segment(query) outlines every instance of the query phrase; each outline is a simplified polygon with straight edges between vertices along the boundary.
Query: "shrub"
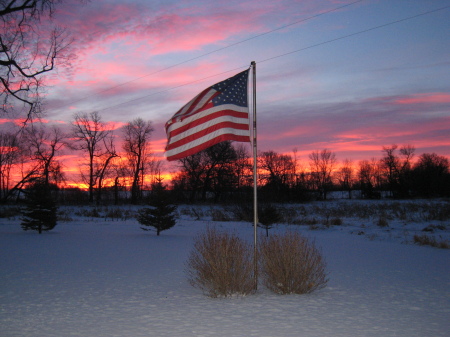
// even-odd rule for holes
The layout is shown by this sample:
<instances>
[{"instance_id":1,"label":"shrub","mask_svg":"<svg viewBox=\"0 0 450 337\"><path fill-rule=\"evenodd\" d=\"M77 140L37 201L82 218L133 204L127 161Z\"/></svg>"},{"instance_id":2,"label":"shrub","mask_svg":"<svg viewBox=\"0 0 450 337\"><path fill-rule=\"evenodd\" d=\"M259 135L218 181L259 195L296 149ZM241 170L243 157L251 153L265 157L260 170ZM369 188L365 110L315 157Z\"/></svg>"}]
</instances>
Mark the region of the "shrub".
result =
<instances>
[{"instance_id":1,"label":"shrub","mask_svg":"<svg viewBox=\"0 0 450 337\"><path fill-rule=\"evenodd\" d=\"M117 207L109 209L108 207L105 211L105 216L104 214L105 220L108 218L109 218L113 220L115 219L120 220L124 220L128 219L132 217L131 212L130 210L125 210L121 208Z\"/></svg>"},{"instance_id":2,"label":"shrub","mask_svg":"<svg viewBox=\"0 0 450 337\"><path fill-rule=\"evenodd\" d=\"M413 236L414 243L421 245L428 245L434 247L445 249L449 249L450 247L448 241L444 240L439 241L434 237L426 235L417 235L417 234Z\"/></svg>"},{"instance_id":3,"label":"shrub","mask_svg":"<svg viewBox=\"0 0 450 337\"><path fill-rule=\"evenodd\" d=\"M57 213L57 220L60 221L73 221L73 217L72 219L70 210L64 209L66 210L59 210Z\"/></svg>"},{"instance_id":4,"label":"shrub","mask_svg":"<svg viewBox=\"0 0 450 337\"><path fill-rule=\"evenodd\" d=\"M260 246L259 259L260 257L260 272L265 286L276 293L281 294L289 294L293 293L298 294L310 293L318 289L325 287L328 280L325 271L326 264L320 252L316 247L314 242L308 240L296 232L288 232L283 235L274 235L269 238L262 238Z\"/></svg>"},{"instance_id":5,"label":"shrub","mask_svg":"<svg viewBox=\"0 0 450 337\"><path fill-rule=\"evenodd\" d=\"M245 202L241 202L243 203L238 203L233 205L230 209L230 213L233 215L233 219L237 221L242 221L253 222L254 218L254 211L253 204Z\"/></svg>"},{"instance_id":6,"label":"shrub","mask_svg":"<svg viewBox=\"0 0 450 337\"><path fill-rule=\"evenodd\" d=\"M16 216L21 214L21 210L20 207L10 206L12 207L6 206L2 206L0 209L0 218L8 218L10 219L16 217Z\"/></svg>"},{"instance_id":7,"label":"shrub","mask_svg":"<svg viewBox=\"0 0 450 337\"><path fill-rule=\"evenodd\" d=\"M228 297L234 295L246 295L255 292L254 281L254 263L253 251L250 244L246 243L233 234L219 232L215 229L207 228L206 232L198 235L195 240L193 250L188 258L186 270L190 284L195 287L200 289L206 294L211 297Z\"/></svg>"},{"instance_id":8,"label":"shrub","mask_svg":"<svg viewBox=\"0 0 450 337\"><path fill-rule=\"evenodd\" d=\"M211 213L212 221L230 221L230 218L226 212L226 211L220 209L212 208L211 209Z\"/></svg>"},{"instance_id":9,"label":"shrub","mask_svg":"<svg viewBox=\"0 0 450 337\"><path fill-rule=\"evenodd\" d=\"M90 208L84 209L86 208L81 208L75 212L75 215L79 216L97 218L101 217L99 210L95 207L94 208Z\"/></svg>"},{"instance_id":10,"label":"shrub","mask_svg":"<svg viewBox=\"0 0 450 337\"><path fill-rule=\"evenodd\" d=\"M329 222L330 226L340 226L344 223L343 222L342 220L343 219L335 217L337 218L332 218Z\"/></svg>"},{"instance_id":11,"label":"shrub","mask_svg":"<svg viewBox=\"0 0 450 337\"><path fill-rule=\"evenodd\" d=\"M384 228L389 226L388 222L386 218L387 217L381 216L380 217L377 222L376 225L379 227Z\"/></svg>"},{"instance_id":12,"label":"shrub","mask_svg":"<svg viewBox=\"0 0 450 337\"><path fill-rule=\"evenodd\" d=\"M446 228L445 226L441 225L430 225L422 229L423 232L432 232L432 233L438 230L445 230Z\"/></svg>"}]
</instances>

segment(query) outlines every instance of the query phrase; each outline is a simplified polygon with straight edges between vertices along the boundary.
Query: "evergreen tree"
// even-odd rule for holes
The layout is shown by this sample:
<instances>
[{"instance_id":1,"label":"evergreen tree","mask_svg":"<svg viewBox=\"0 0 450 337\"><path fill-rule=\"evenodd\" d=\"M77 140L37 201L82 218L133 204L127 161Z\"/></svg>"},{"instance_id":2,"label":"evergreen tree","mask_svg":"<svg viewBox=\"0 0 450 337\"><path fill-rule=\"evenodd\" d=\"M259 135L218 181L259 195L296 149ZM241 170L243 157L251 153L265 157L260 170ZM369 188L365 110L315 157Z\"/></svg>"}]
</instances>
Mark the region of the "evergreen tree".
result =
<instances>
[{"instance_id":1,"label":"evergreen tree","mask_svg":"<svg viewBox=\"0 0 450 337\"><path fill-rule=\"evenodd\" d=\"M21 226L23 230L36 230L40 234L44 231L52 230L57 225L57 207L51 192L50 185L42 182L36 182L28 188L25 201L26 203L26 208L22 210L22 221Z\"/></svg>"},{"instance_id":2,"label":"evergreen tree","mask_svg":"<svg viewBox=\"0 0 450 337\"><path fill-rule=\"evenodd\" d=\"M167 230L175 226L176 223L174 211L176 210L176 206L171 204L167 195L166 187L159 181L153 188L153 194L150 199L149 206L138 211L137 219L139 223L144 226L140 228L144 230L152 230L146 227L152 227L156 230L158 237L161 231Z\"/></svg>"},{"instance_id":3,"label":"evergreen tree","mask_svg":"<svg viewBox=\"0 0 450 337\"><path fill-rule=\"evenodd\" d=\"M281 215L277 208L271 204L266 204L264 205L260 205L260 207L258 207L258 215L259 221L258 226L264 228L266 233L266 237L270 236L269 235L269 229L271 229L273 225L274 224L280 221L281 221Z\"/></svg>"}]
</instances>

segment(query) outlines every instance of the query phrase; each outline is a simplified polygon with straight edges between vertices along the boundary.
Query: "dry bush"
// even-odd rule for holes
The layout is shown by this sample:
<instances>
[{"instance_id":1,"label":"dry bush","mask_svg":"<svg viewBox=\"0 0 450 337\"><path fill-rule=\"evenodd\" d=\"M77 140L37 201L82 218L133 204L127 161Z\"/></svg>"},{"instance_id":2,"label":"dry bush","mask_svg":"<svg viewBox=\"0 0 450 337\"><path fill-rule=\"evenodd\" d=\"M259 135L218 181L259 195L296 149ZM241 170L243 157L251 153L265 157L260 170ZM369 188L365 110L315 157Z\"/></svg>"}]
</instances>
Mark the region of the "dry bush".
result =
<instances>
[{"instance_id":1,"label":"dry bush","mask_svg":"<svg viewBox=\"0 0 450 337\"><path fill-rule=\"evenodd\" d=\"M334 226L341 226L343 223L342 219L337 217L330 218L332 219L327 218L323 221L323 225L329 228L329 227Z\"/></svg>"},{"instance_id":2,"label":"dry bush","mask_svg":"<svg viewBox=\"0 0 450 337\"><path fill-rule=\"evenodd\" d=\"M192 207L190 210L190 215L195 217L197 221L198 220L201 220L204 216L203 210L200 208Z\"/></svg>"},{"instance_id":3,"label":"dry bush","mask_svg":"<svg viewBox=\"0 0 450 337\"><path fill-rule=\"evenodd\" d=\"M443 249L449 249L450 247L449 242L445 240L438 241L435 237L426 235L417 235L417 234L413 236L414 243L421 245L427 245Z\"/></svg>"},{"instance_id":4,"label":"dry bush","mask_svg":"<svg viewBox=\"0 0 450 337\"><path fill-rule=\"evenodd\" d=\"M228 212L233 215L232 216L233 220L238 221L243 221L252 222L253 220L254 213L253 209L253 205L250 203L245 202L241 202L233 205L229 208Z\"/></svg>"},{"instance_id":5,"label":"dry bush","mask_svg":"<svg viewBox=\"0 0 450 337\"><path fill-rule=\"evenodd\" d=\"M87 207L89 208L82 208L78 209L75 213L76 216L82 216L84 217L99 218L103 216L100 213L100 209L96 207L90 208L92 207Z\"/></svg>"},{"instance_id":6,"label":"dry bush","mask_svg":"<svg viewBox=\"0 0 450 337\"><path fill-rule=\"evenodd\" d=\"M259 255L260 261L260 272L264 285L269 289L279 294L289 294L293 293L298 294L310 293L318 289L325 287L328 280L325 270L326 265L325 261L320 252L316 247L314 242L310 241L299 234L295 232L288 232L283 235L274 235L269 238L261 238Z\"/></svg>"},{"instance_id":7,"label":"dry bush","mask_svg":"<svg viewBox=\"0 0 450 337\"><path fill-rule=\"evenodd\" d=\"M228 297L234 295L246 295L254 292L254 263L253 250L250 244L246 243L234 234L224 233L219 232L215 229L207 228L206 232L197 236L194 243L194 248L188 259L186 271L191 285L202 290L206 294L211 297Z\"/></svg>"},{"instance_id":8,"label":"dry bush","mask_svg":"<svg viewBox=\"0 0 450 337\"><path fill-rule=\"evenodd\" d=\"M330 225L333 226L342 226L343 222L343 220L341 218L337 217L336 218L332 218L330 221Z\"/></svg>"},{"instance_id":9,"label":"dry bush","mask_svg":"<svg viewBox=\"0 0 450 337\"><path fill-rule=\"evenodd\" d=\"M11 219L21 215L21 208L16 206L1 206L0 209L0 218L6 218Z\"/></svg>"},{"instance_id":10,"label":"dry bush","mask_svg":"<svg viewBox=\"0 0 450 337\"><path fill-rule=\"evenodd\" d=\"M230 217L225 210L223 210L215 208L211 208L210 212L211 214L212 221L231 221Z\"/></svg>"},{"instance_id":11,"label":"dry bush","mask_svg":"<svg viewBox=\"0 0 450 337\"><path fill-rule=\"evenodd\" d=\"M194 220L202 220L205 216L203 209L201 207L197 207L193 206L194 207L185 207L187 208L179 207L178 210L179 214L191 217L196 219Z\"/></svg>"},{"instance_id":12,"label":"dry bush","mask_svg":"<svg viewBox=\"0 0 450 337\"><path fill-rule=\"evenodd\" d=\"M447 202L433 204L432 207L428 206L423 208L423 218L428 221L431 220L446 221L450 219L450 204L447 200Z\"/></svg>"},{"instance_id":13,"label":"dry bush","mask_svg":"<svg viewBox=\"0 0 450 337\"><path fill-rule=\"evenodd\" d=\"M59 209L57 213L57 221L60 222L60 221L63 222L73 221L73 219L71 216L71 210L65 209L63 210Z\"/></svg>"},{"instance_id":14,"label":"dry bush","mask_svg":"<svg viewBox=\"0 0 450 337\"><path fill-rule=\"evenodd\" d=\"M389 226L387 218L384 216L380 216L377 222L376 223L377 226L383 228L387 227Z\"/></svg>"}]
</instances>

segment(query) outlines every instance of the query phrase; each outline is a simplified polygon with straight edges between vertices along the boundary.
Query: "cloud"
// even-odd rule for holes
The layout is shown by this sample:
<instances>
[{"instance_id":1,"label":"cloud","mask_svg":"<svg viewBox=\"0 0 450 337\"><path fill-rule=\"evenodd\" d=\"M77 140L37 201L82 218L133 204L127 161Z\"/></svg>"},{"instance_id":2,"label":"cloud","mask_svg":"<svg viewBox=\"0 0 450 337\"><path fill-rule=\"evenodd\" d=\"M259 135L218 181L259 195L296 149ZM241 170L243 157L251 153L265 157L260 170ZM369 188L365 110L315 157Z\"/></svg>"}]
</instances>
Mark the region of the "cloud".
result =
<instances>
[{"instance_id":1,"label":"cloud","mask_svg":"<svg viewBox=\"0 0 450 337\"><path fill-rule=\"evenodd\" d=\"M407 105L414 104L445 104L450 103L450 93L423 93L419 94L415 94L407 96L396 98L394 101L395 104L403 104Z\"/></svg>"},{"instance_id":2,"label":"cloud","mask_svg":"<svg viewBox=\"0 0 450 337\"><path fill-rule=\"evenodd\" d=\"M20 127L23 127L28 120L25 118L0 118L0 125L8 125L13 124ZM39 121L46 124L51 122L47 119L43 119L42 117Z\"/></svg>"},{"instance_id":3,"label":"cloud","mask_svg":"<svg viewBox=\"0 0 450 337\"><path fill-rule=\"evenodd\" d=\"M57 19L60 23L71 27L72 32L77 38L76 44L79 51L91 54L93 49L99 54L108 55L111 47L121 47L115 51L121 54L130 47L136 48L136 44L140 45L140 51L146 50L151 51L152 56L160 54L201 49L203 46L220 42L236 35L258 31L263 28L263 24L257 20L261 14L261 10L254 10L238 5L233 9L228 8L213 11L211 7L202 5L195 7L180 6L176 4L167 4L155 9L153 3L145 3L127 2L126 4L97 2L81 7L77 7L73 12L69 6L59 12Z\"/></svg>"},{"instance_id":4,"label":"cloud","mask_svg":"<svg viewBox=\"0 0 450 337\"><path fill-rule=\"evenodd\" d=\"M266 110L262 107L258 122L258 146L261 151L274 150L281 153L296 147L300 156L307 156L311 151L326 148L338 153L341 159L348 157L355 160L369 159L384 146L394 144L402 145L409 144L414 146L422 151L428 151L436 147L435 152L442 151L444 145L448 147L444 154L449 153L448 129L450 131L450 115L446 114L432 114L441 109L433 102L443 102L441 96L431 93L427 95L411 95L407 97L415 97L426 98L417 111L406 108L404 104L396 104L400 96L376 97L354 101L348 101L323 104L313 104L294 107L286 105L271 106Z\"/></svg>"},{"instance_id":5,"label":"cloud","mask_svg":"<svg viewBox=\"0 0 450 337\"><path fill-rule=\"evenodd\" d=\"M297 19L336 5L333 1L318 4L313 1L300 1L280 0L260 3L255 1L245 2L235 0L224 3L205 1L167 1L163 2L131 1L126 2L109 0L90 2L85 5L70 1L62 3L54 19L57 23L69 27L75 38L72 48L79 58L73 62L70 78L64 78L61 74L53 73L47 80L50 87L47 104L50 112L58 111L65 114L69 111L92 111L106 109L120 104L119 111L129 102L140 104L143 101L151 103L159 99L153 94L229 69L225 59L219 56L210 61L198 60L167 69L181 60L185 61L204 52L219 49L249 36L253 36ZM194 93L188 90L172 90L173 95L163 96L171 102L182 102ZM112 117L117 117L116 113L112 111Z\"/></svg>"}]
</instances>

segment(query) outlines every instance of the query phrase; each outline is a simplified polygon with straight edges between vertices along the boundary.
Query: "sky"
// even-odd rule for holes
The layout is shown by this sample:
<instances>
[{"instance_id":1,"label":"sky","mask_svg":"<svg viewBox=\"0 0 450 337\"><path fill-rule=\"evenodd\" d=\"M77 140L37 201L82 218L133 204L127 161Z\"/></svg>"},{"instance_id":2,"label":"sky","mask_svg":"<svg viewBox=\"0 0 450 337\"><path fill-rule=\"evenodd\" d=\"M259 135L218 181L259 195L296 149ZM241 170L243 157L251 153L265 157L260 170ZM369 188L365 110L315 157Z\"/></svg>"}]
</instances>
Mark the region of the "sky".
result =
<instances>
[{"instance_id":1,"label":"sky","mask_svg":"<svg viewBox=\"0 0 450 337\"><path fill-rule=\"evenodd\" d=\"M292 153L305 160L311 152L325 148L334 152L339 161L381 158L383 146L412 144L416 149L416 155L433 152L450 158L450 1L436 0L278 0L226 1L196 0L190 1L160 0L98 0L85 3L71 0L58 7L54 22L69 28L75 40L71 47L75 56L70 69L59 69L46 78L45 121L68 126L75 113L98 111L104 120L119 127L138 117L153 121L152 149L157 157L163 159L166 140L164 123L179 109L202 90L248 68L252 60L256 62L258 150Z\"/></svg>"}]
</instances>

